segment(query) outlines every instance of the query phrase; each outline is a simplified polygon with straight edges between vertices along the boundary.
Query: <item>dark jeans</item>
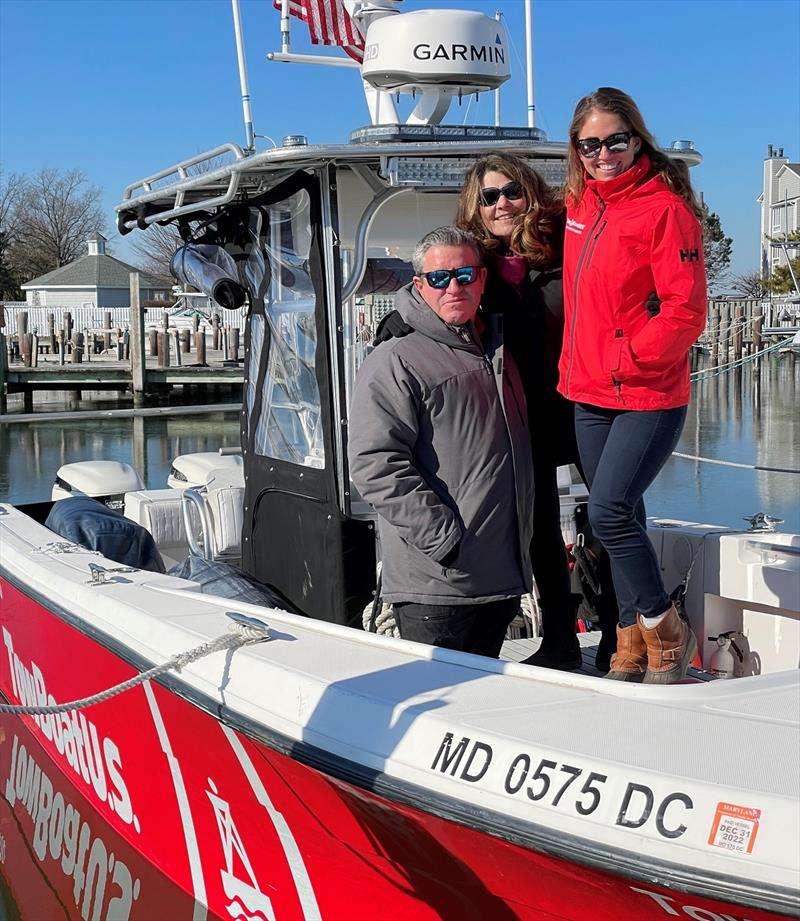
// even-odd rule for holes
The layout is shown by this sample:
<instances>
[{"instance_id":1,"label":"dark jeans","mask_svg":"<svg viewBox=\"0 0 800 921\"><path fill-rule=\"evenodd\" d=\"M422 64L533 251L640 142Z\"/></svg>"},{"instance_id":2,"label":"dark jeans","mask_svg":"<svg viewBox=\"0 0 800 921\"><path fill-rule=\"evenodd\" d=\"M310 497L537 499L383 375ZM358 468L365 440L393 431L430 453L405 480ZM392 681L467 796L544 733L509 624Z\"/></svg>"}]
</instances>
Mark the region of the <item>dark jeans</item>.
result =
<instances>
[{"instance_id":1,"label":"dark jeans","mask_svg":"<svg viewBox=\"0 0 800 921\"><path fill-rule=\"evenodd\" d=\"M577 404L575 420L578 446L589 489L589 520L594 533L608 551L619 609L620 624L626 628L636 622L636 615L657 616L669 608L670 600L665 590L658 559L646 532L646 517L643 496L677 444L686 416L686 407L653 411L615 410Z\"/></svg>"},{"instance_id":2,"label":"dark jeans","mask_svg":"<svg viewBox=\"0 0 800 921\"><path fill-rule=\"evenodd\" d=\"M546 461L534 459L534 478L533 535L530 547L531 564L536 585L542 607L568 607L571 589L569 566L560 524L560 501L558 491L556 468L551 460Z\"/></svg>"},{"instance_id":3,"label":"dark jeans","mask_svg":"<svg viewBox=\"0 0 800 921\"><path fill-rule=\"evenodd\" d=\"M411 603L395 603L393 607L402 638L431 645L498 658L508 626L519 611L520 599L516 597L487 603L446 606Z\"/></svg>"}]
</instances>

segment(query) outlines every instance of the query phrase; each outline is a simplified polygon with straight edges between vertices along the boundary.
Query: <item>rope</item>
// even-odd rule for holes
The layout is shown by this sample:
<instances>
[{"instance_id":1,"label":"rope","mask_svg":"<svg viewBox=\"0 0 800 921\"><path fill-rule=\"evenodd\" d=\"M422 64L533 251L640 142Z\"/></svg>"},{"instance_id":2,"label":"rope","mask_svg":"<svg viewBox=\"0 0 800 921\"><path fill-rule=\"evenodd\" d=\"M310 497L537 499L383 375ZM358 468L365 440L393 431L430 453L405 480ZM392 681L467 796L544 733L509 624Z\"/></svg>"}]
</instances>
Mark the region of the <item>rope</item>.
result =
<instances>
[{"instance_id":1,"label":"rope","mask_svg":"<svg viewBox=\"0 0 800 921\"><path fill-rule=\"evenodd\" d=\"M229 649L233 650L268 638L265 629L241 624L235 624L230 628L236 632L223 634L215 639L176 655L166 662L139 674L128 680L95 695L66 703L48 706L37 706L0 704L0 713L37 716L56 714L81 709L100 703L171 670L178 672L187 665L215 652Z\"/></svg>"},{"instance_id":2,"label":"rope","mask_svg":"<svg viewBox=\"0 0 800 921\"><path fill-rule=\"evenodd\" d=\"M373 612L373 604L372 602L364 608L362 620L365 631L369 632L373 632L378 635L382 635L400 638L400 633L399 628L396 622L392 605L386 603L382 604L377 612Z\"/></svg>"},{"instance_id":3,"label":"rope","mask_svg":"<svg viewBox=\"0 0 800 921\"><path fill-rule=\"evenodd\" d=\"M800 474L800 469L773 467L761 465L756 465L715 459L694 455L677 452L673 452L672 456L696 461L738 468L770 472L796 474Z\"/></svg>"},{"instance_id":4,"label":"rope","mask_svg":"<svg viewBox=\"0 0 800 921\"><path fill-rule=\"evenodd\" d=\"M779 348L792 341L793 337L787 337L755 353L732 362L722 364L698 371L694 372L690 375L690 381L694 382L710 376L718 376L734 368L739 367Z\"/></svg>"}]
</instances>

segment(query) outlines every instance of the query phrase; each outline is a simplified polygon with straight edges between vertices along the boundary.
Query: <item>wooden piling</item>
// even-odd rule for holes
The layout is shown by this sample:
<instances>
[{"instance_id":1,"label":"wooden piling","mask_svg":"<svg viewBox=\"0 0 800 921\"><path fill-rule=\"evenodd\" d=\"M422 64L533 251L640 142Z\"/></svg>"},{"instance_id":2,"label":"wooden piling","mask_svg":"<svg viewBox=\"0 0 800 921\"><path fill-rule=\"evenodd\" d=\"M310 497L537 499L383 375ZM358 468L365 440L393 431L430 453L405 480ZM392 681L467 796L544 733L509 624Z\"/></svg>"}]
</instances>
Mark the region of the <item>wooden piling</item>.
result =
<instances>
[{"instance_id":1,"label":"wooden piling","mask_svg":"<svg viewBox=\"0 0 800 921\"><path fill-rule=\"evenodd\" d=\"M761 333L763 321L763 309L760 301L754 306L752 328L752 340L754 352L759 352L762 347L762 335Z\"/></svg>"},{"instance_id":2,"label":"wooden piling","mask_svg":"<svg viewBox=\"0 0 800 921\"><path fill-rule=\"evenodd\" d=\"M230 349L231 357L234 361L238 361L239 357L238 353L239 351L239 345L240 331L238 327L232 327L230 333Z\"/></svg>"},{"instance_id":3,"label":"wooden piling","mask_svg":"<svg viewBox=\"0 0 800 921\"><path fill-rule=\"evenodd\" d=\"M203 326L195 335L195 344L196 360L199 365L206 366L206 344L205 329Z\"/></svg>"},{"instance_id":4,"label":"wooden piling","mask_svg":"<svg viewBox=\"0 0 800 921\"><path fill-rule=\"evenodd\" d=\"M178 367L182 366L181 345L178 330L172 329L174 330L170 330L169 338L173 340L176 364Z\"/></svg>"},{"instance_id":5,"label":"wooden piling","mask_svg":"<svg viewBox=\"0 0 800 921\"><path fill-rule=\"evenodd\" d=\"M743 345L743 319L744 309L743 304L741 302L734 304L734 329L733 338L734 360L738 361L742 359Z\"/></svg>"},{"instance_id":6,"label":"wooden piling","mask_svg":"<svg viewBox=\"0 0 800 921\"><path fill-rule=\"evenodd\" d=\"M82 363L84 347L84 335L80 332L75 332L72 337L71 363Z\"/></svg>"},{"instance_id":7,"label":"wooden piling","mask_svg":"<svg viewBox=\"0 0 800 921\"><path fill-rule=\"evenodd\" d=\"M151 357L156 357L158 354L158 330L154 327L149 328L149 353Z\"/></svg>"},{"instance_id":8,"label":"wooden piling","mask_svg":"<svg viewBox=\"0 0 800 921\"><path fill-rule=\"evenodd\" d=\"M52 313L48 313L48 334L50 345L50 354L55 356L57 348L55 329L55 315Z\"/></svg>"},{"instance_id":9,"label":"wooden piling","mask_svg":"<svg viewBox=\"0 0 800 921\"><path fill-rule=\"evenodd\" d=\"M17 317L17 334L18 338L21 343L23 339L28 333L28 318L29 316L27 311L21 311Z\"/></svg>"},{"instance_id":10,"label":"wooden piling","mask_svg":"<svg viewBox=\"0 0 800 921\"><path fill-rule=\"evenodd\" d=\"M31 339L31 367L35 368L38 367L39 339L38 334L35 333L29 334Z\"/></svg>"},{"instance_id":11,"label":"wooden piling","mask_svg":"<svg viewBox=\"0 0 800 921\"><path fill-rule=\"evenodd\" d=\"M190 332L188 329L184 329L179 332L180 350L184 353L190 353Z\"/></svg>"},{"instance_id":12,"label":"wooden piling","mask_svg":"<svg viewBox=\"0 0 800 921\"><path fill-rule=\"evenodd\" d=\"M68 311L63 314L63 323L64 339L67 344L71 342L73 330L73 321L71 312Z\"/></svg>"},{"instance_id":13,"label":"wooden piling","mask_svg":"<svg viewBox=\"0 0 800 921\"><path fill-rule=\"evenodd\" d=\"M31 336L26 331L18 334L22 362L25 367L31 367L32 360L31 351ZM27 327L27 321L23 326Z\"/></svg>"},{"instance_id":14,"label":"wooden piling","mask_svg":"<svg viewBox=\"0 0 800 921\"><path fill-rule=\"evenodd\" d=\"M111 347L111 333L110 335L112 316L110 311L106 311L104 315L104 329L108 330L109 332L104 333L103 340L103 347L105 351L110 351Z\"/></svg>"},{"instance_id":15,"label":"wooden piling","mask_svg":"<svg viewBox=\"0 0 800 921\"><path fill-rule=\"evenodd\" d=\"M722 302L720 306L719 340L720 340L719 352L720 362L724 364L728 363L731 345L730 303Z\"/></svg>"},{"instance_id":16,"label":"wooden piling","mask_svg":"<svg viewBox=\"0 0 800 921\"><path fill-rule=\"evenodd\" d=\"M130 323L129 346L134 406L141 406L146 398L146 366L144 328L144 313L141 305L140 292L140 280L138 272L132 272L129 277L130 281Z\"/></svg>"},{"instance_id":17,"label":"wooden piling","mask_svg":"<svg viewBox=\"0 0 800 921\"><path fill-rule=\"evenodd\" d=\"M117 360L122 361L125 357L125 344L124 342L121 328L117 327L116 330L116 340Z\"/></svg>"},{"instance_id":18,"label":"wooden piling","mask_svg":"<svg viewBox=\"0 0 800 921\"><path fill-rule=\"evenodd\" d=\"M719 345L720 323L720 313L719 304L715 302L711 304L711 313L709 325L709 329L711 344L711 366L716 367L719 362Z\"/></svg>"},{"instance_id":19,"label":"wooden piling","mask_svg":"<svg viewBox=\"0 0 800 921\"><path fill-rule=\"evenodd\" d=\"M212 314L212 349L216 351L220 349L220 319L219 314Z\"/></svg>"},{"instance_id":20,"label":"wooden piling","mask_svg":"<svg viewBox=\"0 0 800 921\"><path fill-rule=\"evenodd\" d=\"M0 414L5 414L7 410L6 380L7 376L7 349L5 336L0 329Z\"/></svg>"}]
</instances>

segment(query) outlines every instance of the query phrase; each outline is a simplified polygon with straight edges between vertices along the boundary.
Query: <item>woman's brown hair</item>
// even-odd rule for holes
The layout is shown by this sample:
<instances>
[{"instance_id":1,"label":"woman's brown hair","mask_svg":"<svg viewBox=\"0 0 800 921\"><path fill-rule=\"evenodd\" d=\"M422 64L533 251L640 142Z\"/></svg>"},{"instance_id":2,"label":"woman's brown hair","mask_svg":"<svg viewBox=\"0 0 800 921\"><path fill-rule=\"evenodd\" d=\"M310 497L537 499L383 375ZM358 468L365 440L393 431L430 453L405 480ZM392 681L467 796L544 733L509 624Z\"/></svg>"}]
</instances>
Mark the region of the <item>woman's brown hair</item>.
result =
<instances>
[{"instance_id":1,"label":"woman's brown hair","mask_svg":"<svg viewBox=\"0 0 800 921\"><path fill-rule=\"evenodd\" d=\"M490 172L498 172L519 183L524 190L528 209L515 223L509 242L510 250L514 253L523 256L531 266L543 267L560 260L563 236L563 205L557 191L548 186L545 182L526 161L512 154L494 153L478 159L466 174L460 194L455 225L473 233L483 249L490 253L504 253L506 243L489 232L482 217L479 198L484 176Z\"/></svg>"},{"instance_id":2,"label":"woman's brown hair","mask_svg":"<svg viewBox=\"0 0 800 921\"><path fill-rule=\"evenodd\" d=\"M586 187L586 173L578 153L576 145L580 131L586 119L593 111L613 113L618 116L631 132L640 139L641 145L637 157L643 152L647 154L651 162L654 173L661 175L668 187L685 201L698 218L702 219L702 210L692 189L686 164L681 161L671 159L659 150L654 138L647 128L640 110L632 98L621 90L611 87L602 87L578 101L569 129L569 141L567 175L565 186L565 198L571 204L578 204Z\"/></svg>"}]
</instances>

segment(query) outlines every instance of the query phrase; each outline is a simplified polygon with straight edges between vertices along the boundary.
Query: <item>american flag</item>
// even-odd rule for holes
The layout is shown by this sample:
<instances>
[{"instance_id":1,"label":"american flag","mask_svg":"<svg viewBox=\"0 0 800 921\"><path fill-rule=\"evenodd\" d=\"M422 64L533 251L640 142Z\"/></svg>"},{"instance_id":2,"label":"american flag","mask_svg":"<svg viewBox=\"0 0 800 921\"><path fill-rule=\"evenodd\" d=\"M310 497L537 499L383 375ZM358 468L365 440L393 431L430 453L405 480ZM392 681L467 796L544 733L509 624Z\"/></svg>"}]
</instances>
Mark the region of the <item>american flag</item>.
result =
<instances>
[{"instance_id":1,"label":"american flag","mask_svg":"<svg viewBox=\"0 0 800 921\"><path fill-rule=\"evenodd\" d=\"M363 36L345 8L342 0L289 0L288 9L290 14L303 20L309 26L312 44L339 45L353 59L359 63L363 63L364 41ZM276 9L281 10L283 0L273 0L273 4Z\"/></svg>"}]
</instances>

